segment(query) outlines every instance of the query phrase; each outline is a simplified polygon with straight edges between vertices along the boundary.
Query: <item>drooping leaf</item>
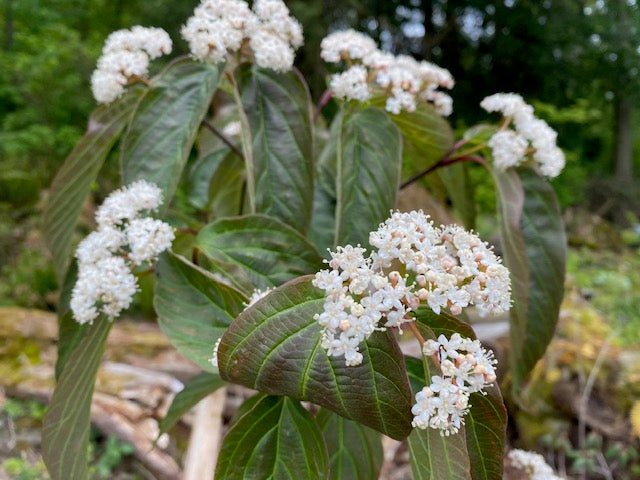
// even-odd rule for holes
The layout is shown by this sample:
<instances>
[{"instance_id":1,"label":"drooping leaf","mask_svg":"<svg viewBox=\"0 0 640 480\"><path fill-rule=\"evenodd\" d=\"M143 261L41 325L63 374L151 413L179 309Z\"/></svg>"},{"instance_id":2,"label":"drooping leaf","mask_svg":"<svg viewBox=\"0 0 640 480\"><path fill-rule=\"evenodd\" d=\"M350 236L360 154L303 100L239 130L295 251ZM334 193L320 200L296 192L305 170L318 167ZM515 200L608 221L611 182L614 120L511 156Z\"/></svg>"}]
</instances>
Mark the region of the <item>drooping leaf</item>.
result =
<instances>
[{"instance_id":1,"label":"drooping leaf","mask_svg":"<svg viewBox=\"0 0 640 480\"><path fill-rule=\"evenodd\" d=\"M210 361L215 343L238 313L244 308L246 297L233 288L216 280L210 273L192 264L182 257L174 254L166 254L161 256L157 266L157 281L155 286L154 305L158 318L159 325L174 346L185 356L196 363L205 370L214 373L218 372Z\"/></svg>"},{"instance_id":2,"label":"drooping leaf","mask_svg":"<svg viewBox=\"0 0 640 480\"><path fill-rule=\"evenodd\" d=\"M313 180L314 154L312 128L312 110L310 96L305 83L296 72L278 73L271 70L246 65L237 70L243 108L247 118L253 140L252 145L255 185L256 212L276 217L305 235L309 229L313 198Z\"/></svg>"},{"instance_id":3,"label":"drooping leaf","mask_svg":"<svg viewBox=\"0 0 640 480\"><path fill-rule=\"evenodd\" d=\"M356 422L348 420L326 409L321 409L316 418L322 430L329 453L330 478L334 480L350 479L358 480L378 479L384 458L380 434Z\"/></svg>"},{"instance_id":4,"label":"drooping leaf","mask_svg":"<svg viewBox=\"0 0 640 480\"><path fill-rule=\"evenodd\" d=\"M261 289L277 286L296 277L318 271L322 268L322 259L313 246L297 231L276 219L265 215L249 215L240 217L220 219L204 227L198 234L195 245L212 261L222 266L220 273L229 277L229 281L237 281L242 277L247 277L251 285Z\"/></svg>"},{"instance_id":5,"label":"drooping leaf","mask_svg":"<svg viewBox=\"0 0 640 480\"><path fill-rule=\"evenodd\" d=\"M331 128L331 137L322 152L318 162L318 183L314 205L313 239L321 251L329 247L348 244L365 244L371 231L376 229L395 205L402 164L402 141L398 129L383 110L373 107L362 108L355 107L351 111L347 105L335 118Z\"/></svg>"},{"instance_id":6,"label":"drooping leaf","mask_svg":"<svg viewBox=\"0 0 640 480\"><path fill-rule=\"evenodd\" d=\"M354 420L397 439L405 438L410 432L410 390L406 377L402 355L392 332L376 332L360 346L364 362L357 366L346 366L344 358L329 357L321 345L321 327L312 317L323 310L324 292L311 285L311 275L293 280L280 287L242 313L223 335L218 352L220 374L223 379L275 395L287 395L300 400L307 400L329 409L348 419Z\"/></svg>"},{"instance_id":7,"label":"drooping leaf","mask_svg":"<svg viewBox=\"0 0 640 480\"><path fill-rule=\"evenodd\" d=\"M144 89L140 88L130 88L125 95L111 104L98 107L90 117L86 134L80 139L52 181L49 198L45 207L43 228L45 241L52 255L52 260L59 283L62 284L69 261L72 237L84 202L107 156L132 115Z\"/></svg>"},{"instance_id":8,"label":"drooping leaf","mask_svg":"<svg viewBox=\"0 0 640 480\"><path fill-rule=\"evenodd\" d=\"M234 421L222 444L216 471L215 479L223 480L246 479L287 479L294 480L307 479L311 480L326 479L328 475L328 459L327 450L319 428L315 420L301 405L298 401L285 397L261 396L256 400L251 399L250 407L243 410L243 414Z\"/></svg>"},{"instance_id":9,"label":"drooping leaf","mask_svg":"<svg viewBox=\"0 0 640 480\"><path fill-rule=\"evenodd\" d=\"M522 383L545 351L554 333L563 296L566 253L566 239L559 206L554 190L548 182L530 169L521 168L517 170L512 169L502 172L491 168L497 191L501 239L504 261L511 273L513 304L510 313L510 361L514 393L518 396Z\"/></svg>"},{"instance_id":10,"label":"drooping leaf","mask_svg":"<svg viewBox=\"0 0 640 480\"><path fill-rule=\"evenodd\" d=\"M218 374L214 374L207 372L202 372L191 379L185 384L183 389L175 396L169 409L165 417L159 421L159 435L169 431L179 420L182 416L194 407L197 403L208 395L224 385Z\"/></svg>"},{"instance_id":11,"label":"drooping leaf","mask_svg":"<svg viewBox=\"0 0 640 480\"><path fill-rule=\"evenodd\" d=\"M160 75L153 79L150 90L142 100L122 140L121 147L121 165L122 183L126 184L143 179L156 184L164 191L164 205L168 205L176 189L200 125L218 85L221 67L205 62L197 62L190 60L180 60L171 65Z\"/></svg>"},{"instance_id":12,"label":"drooping leaf","mask_svg":"<svg viewBox=\"0 0 640 480\"><path fill-rule=\"evenodd\" d=\"M458 433L447 436L441 435L440 430L429 428L422 430L415 427L408 438L412 473L414 479L437 480L445 479L458 480L471 480L471 466L466 444L465 431L464 426ZM405 357L407 372L415 393L431 382L431 375L439 375L439 369L431 359L424 361L410 357ZM421 326L420 331L426 338L430 335L425 335L425 329Z\"/></svg>"},{"instance_id":13,"label":"drooping leaf","mask_svg":"<svg viewBox=\"0 0 640 480\"><path fill-rule=\"evenodd\" d=\"M62 372L50 402L44 419L42 448L44 460L52 480L88 479L87 463L90 421L90 410L96 375L112 323L104 318L98 318L86 332L85 336L70 356Z\"/></svg>"}]
</instances>

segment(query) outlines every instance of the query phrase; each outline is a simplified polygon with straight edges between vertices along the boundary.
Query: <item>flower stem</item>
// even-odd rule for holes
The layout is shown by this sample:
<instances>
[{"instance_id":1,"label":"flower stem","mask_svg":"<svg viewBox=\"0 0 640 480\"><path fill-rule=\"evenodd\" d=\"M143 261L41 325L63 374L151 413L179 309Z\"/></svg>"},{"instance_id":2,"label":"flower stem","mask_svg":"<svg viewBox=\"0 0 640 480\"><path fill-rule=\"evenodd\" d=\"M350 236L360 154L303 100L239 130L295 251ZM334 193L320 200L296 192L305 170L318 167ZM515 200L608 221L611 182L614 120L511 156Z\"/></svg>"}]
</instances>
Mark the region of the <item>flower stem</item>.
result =
<instances>
[{"instance_id":1,"label":"flower stem","mask_svg":"<svg viewBox=\"0 0 640 480\"><path fill-rule=\"evenodd\" d=\"M425 341L424 337L421 334L416 326L414 321L410 322L407 322L407 324L414 335L422 347L423 344L424 346Z\"/></svg>"}]
</instances>

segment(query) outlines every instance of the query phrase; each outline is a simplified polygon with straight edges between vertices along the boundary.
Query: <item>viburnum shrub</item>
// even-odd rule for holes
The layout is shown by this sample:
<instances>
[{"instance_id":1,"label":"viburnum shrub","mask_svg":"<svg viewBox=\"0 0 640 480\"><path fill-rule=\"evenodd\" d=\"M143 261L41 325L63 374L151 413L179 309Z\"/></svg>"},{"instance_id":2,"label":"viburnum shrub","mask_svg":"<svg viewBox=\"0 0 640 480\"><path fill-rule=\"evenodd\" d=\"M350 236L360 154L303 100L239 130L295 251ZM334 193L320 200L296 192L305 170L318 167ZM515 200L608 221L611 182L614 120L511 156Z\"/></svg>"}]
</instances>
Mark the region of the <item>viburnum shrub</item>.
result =
<instances>
[{"instance_id":1,"label":"viburnum shrub","mask_svg":"<svg viewBox=\"0 0 640 480\"><path fill-rule=\"evenodd\" d=\"M407 441L415 478L501 479L507 415L496 379L496 359L476 338L467 315L510 315L510 362L505 381L515 396L552 337L563 292L565 241L556 195L545 178L560 174L565 158L556 144L556 133L516 94L494 94L480 104L487 112L500 114L499 123L471 127L457 142L446 119L454 107L447 91L455 86L450 72L433 64L380 50L371 38L352 30L333 32L322 41L321 57L335 69L318 107L314 109L305 80L293 67L295 51L303 42L302 29L281 0L255 0L251 8L242 0L203 0L181 30L192 54L172 60L153 75L152 59L171 53L172 41L162 29L135 27L110 34L92 79L92 90L100 106L92 113L87 131L53 180L45 221L46 235L63 289L56 388L44 423L44 457L53 480L85 479L91 395L110 326L132 303L142 273L155 276L154 305L161 328L178 350L205 370L160 423L159 433L167 431L194 402L227 381L259 391L240 408L222 444L215 478L377 478L382 461L381 434ZM503 261L472 229L475 215L470 169L485 169L495 188ZM416 181L446 189L459 225L436 225L424 211L395 211L399 190ZM72 257L73 233L84 202L106 159L119 158L121 188L110 194L95 211L96 230L80 241ZM340 107L327 131L318 126L321 109L333 95ZM403 355L401 343L419 341L421 358ZM201 392L185 404L186 393L197 388ZM319 408L303 408L302 400Z\"/></svg>"}]
</instances>

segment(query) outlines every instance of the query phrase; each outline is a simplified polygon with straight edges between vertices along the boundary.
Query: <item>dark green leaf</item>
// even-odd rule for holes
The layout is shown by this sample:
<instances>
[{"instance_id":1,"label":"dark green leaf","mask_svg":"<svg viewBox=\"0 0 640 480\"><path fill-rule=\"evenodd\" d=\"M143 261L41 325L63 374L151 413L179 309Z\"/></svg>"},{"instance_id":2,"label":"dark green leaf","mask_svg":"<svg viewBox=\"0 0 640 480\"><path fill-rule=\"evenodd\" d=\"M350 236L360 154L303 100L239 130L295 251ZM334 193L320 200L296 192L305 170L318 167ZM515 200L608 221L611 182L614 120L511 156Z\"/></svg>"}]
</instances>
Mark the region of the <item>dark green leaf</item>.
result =
<instances>
[{"instance_id":1,"label":"dark green leaf","mask_svg":"<svg viewBox=\"0 0 640 480\"><path fill-rule=\"evenodd\" d=\"M469 164L465 163L456 163L440 169L436 171L443 183L446 189L448 196L457 215L467 229L475 229L476 205L474 194L474 186L468 174Z\"/></svg>"},{"instance_id":2,"label":"dark green leaf","mask_svg":"<svg viewBox=\"0 0 640 480\"><path fill-rule=\"evenodd\" d=\"M220 374L223 379L275 395L287 395L302 400L307 400L327 408L349 419L357 421L397 439L405 438L410 432L410 410L411 394L404 369L403 358L392 331L376 332L359 347L364 358L362 365L346 366L343 358L329 357L321 346L321 327L312 317L323 310L324 292L311 286L311 276L296 279L280 287L241 314L223 335L218 352Z\"/></svg>"},{"instance_id":3,"label":"dark green leaf","mask_svg":"<svg viewBox=\"0 0 640 480\"><path fill-rule=\"evenodd\" d=\"M72 236L84 202L108 154L127 123L138 102L142 88L131 88L122 98L107 106L98 107L90 117L87 132L76 145L52 181L49 198L44 210L44 237L48 247L52 254L52 260L58 280L61 285L68 267Z\"/></svg>"},{"instance_id":4,"label":"dark green leaf","mask_svg":"<svg viewBox=\"0 0 640 480\"><path fill-rule=\"evenodd\" d=\"M315 480L328 478L328 455L321 433L315 420L297 401L286 397L261 396L256 400L251 400L251 407L244 410L243 416L237 418L226 435L222 445L216 470L216 479L232 480L237 479L283 479L297 480L304 479Z\"/></svg>"},{"instance_id":5,"label":"dark green leaf","mask_svg":"<svg viewBox=\"0 0 640 480\"><path fill-rule=\"evenodd\" d=\"M96 375L112 323L104 318L98 318L88 330L79 345L72 353L61 374L44 419L42 448L44 460L52 480L88 479L87 463L90 421L90 409Z\"/></svg>"},{"instance_id":6,"label":"dark green leaf","mask_svg":"<svg viewBox=\"0 0 640 480\"><path fill-rule=\"evenodd\" d=\"M238 313L244 308L245 297L235 289L218 281L208 272L192 264L184 258L174 254L166 254L161 256L157 266L157 280L155 288L154 305L160 326L171 342L181 353L204 369L216 373L216 368L211 365L210 361L215 343Z\"/></svg>"},{"instance_id":7,"label":"dark green leaf","mask_svg":"<svg viewBox=\"0 0 640 480\"><path fill-rule=\"evenodd\" d=\"M191 379L185 384L183 389L175 396L171 405L166 415L159 423L159 435L168 431L177 423L179 419L205 397L224 385L218 374L214 374L207 372L202 372Z\"/></svg>"},{"instance_id":8,"label":"dark green leaf","mask_svg":"<svg viewBox=\"0 0 640 480\"><path fill-rule=\"evenodd\" d=\"M199 158L193 165L189 173L189 182L188 197L191 204L207 214L207 218L212 219L240 214L241 209L244 174L244 166L241 158L231 152L228 147L223 147Z\"/></svg>"},{"instance_id":9,"label":"dark green leaf","mask_svg":"<svg viewBox=\"0 0 640 480\"><path fill-rule=\"evenodd\" d=\"M122 183L126 184L142 179L155 183L163 190L165 206L169 204L180 179L182 171L190 152L200 125L218 85L221 67L204 62L197 62L190 60L181 60L171 65L160 75L153 79L150 90L142 100L121 143L121 161Z\"/></svg>"},{"instance_id":10,"label":"dark green leaf","mask_svg":"<svg viewBox=\"0 0 640 480\"><path fill-rule=\"evenodd\" d=\"M350 421L326 409L322 409L316 418L323 432L324 437L329 453L330 478L336 480L349 479L360 480L378 479L384 458L380 434L356 422Z\"/></svg>"},{"instance_id":11,"label":"dark green leaf","mask_svg":"<svg viewBox=\"0 0 640 480\"><path fill-rule=\"evenodd\" d=\"M465 421L465 429L467 448L471 465L472 480L501 480L503 476L503 459L507 419L507 414L498 385L494 383L492 387L485 388L486 395L476 392L471 394L469 402L471 406Z\"/></svg>"},{"instance_id":12,"label":"dark green leaf","mask_svg":"<svg viewBox=\"0 0 640 480\"><path fill-rule=\"evenodd\" d=\"M280 73L247 65L238 70L243 107L251 129L255 184L256 212L267 214L280 219L305 235L310 226L313 197L313 170L314 160L312 126L311 118L312 114L311 99L306 85L297 72Z\"/></svg>"},{"instance_id":13,"label":"dark green leaf","mask_svg":"<svg viewBox=\"0 0 640 480\"><path fill-rule=\"evenodd\" d=\"M451 480L458 479L471 480L471 466L465 438L465 428L463 427L458 433L448 436L441 435L440 430L429 428L423 430L415 428L408 439L408 443L411 459L412 474L414 479L440 480L444 479ZM406 366L409 378L415 392L420 391L427 383L431 383L431 375L439 375L439 369L430 358L427 362L406 356ZM426 329L421 326L421 333L427 338ZM425 365L429 368L425 373Z\"/></svg>"},{"instance_id":14,"label":"dark green leaf","mask_svg":"<svg viewBox=\"0 0 640 480\"><path fill-rule=\"evenodd\" d=\"M427 306L420 306L415 313L417 321L429 327L436 338L443 333L449 339L453 333L458 333L464 337L474 339L476 338L475 332L471 326L465 322L448 313L443 311L439 314L437 314Z\"/></svg>"},{"instance_id":15,"label":"dark green leaf","mask_svg":"<svg viewBox=\"0 0 640 480\"><path fill-rule=\"evenodd\" d=\"M277 286L296 277L318 271L322 268L322 259L313 246L297 231L278 220L264 215L248 215L248 216L220 219L204 227L197 236L196 245L210 260L224 266L219 272L228 277L230 281L237 281L245 276L254 287L262 289Z\"/></svg>"},{"instance_id":16,"label":"dark green leaf","mask_svg":"<svg viewBox=\"0 0 640 480\"><path fill-rule=\"evenodd\" d=\"M523 168L516 170L512 169L502 172L491 169L496 184L502 249L505 263L511 273L513 305L511 309L510 352L513 391L518 396L523 381L544 353L554 333L563 296L566 253L566 239L559 206L555 193L549 183L530 169Z\"/></svg>"},{"instance_id":17,"label":"dark green leaf","mask_svg":"<svg viewBox=\"0 0 640 480\"><path fill-rule=\"evenodd\" d=\"M314 203L314 215L313 234L314 241L321 250L338 245L366 243L370 232L389 216L389 212L395 205L402 163L402 145L399 130L384 111L374 107L349 111L343 110L334 120L331 130L331 136L318 161L319 176Z\"/></svg>"}]
</instances>

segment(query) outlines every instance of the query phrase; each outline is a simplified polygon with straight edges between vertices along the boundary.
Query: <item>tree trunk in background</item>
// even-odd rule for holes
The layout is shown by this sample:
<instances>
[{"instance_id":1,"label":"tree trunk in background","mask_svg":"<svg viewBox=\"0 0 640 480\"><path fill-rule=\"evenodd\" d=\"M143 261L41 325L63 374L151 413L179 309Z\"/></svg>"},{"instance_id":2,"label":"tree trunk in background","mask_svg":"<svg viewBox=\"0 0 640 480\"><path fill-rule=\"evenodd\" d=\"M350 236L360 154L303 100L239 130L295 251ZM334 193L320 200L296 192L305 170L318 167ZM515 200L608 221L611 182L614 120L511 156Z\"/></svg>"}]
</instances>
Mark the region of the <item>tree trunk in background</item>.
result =
<instances>
[{"instance_id":1,"label":"tree trunk in background","mask_svg":"<svg viewBox=\"0 0 640 480\"><path fill-rule=\"evenodd\" d=\"M432 0L422 0L422 10L424 17L423 23L425 31L422 44L422 53L425 60L430 61L432 60L432 50L435 45L434 43L436 34L432 19L433 19L433 7Z\"/></svg>"},{"instance_id":2,"label":"tree trunk in background","mask_svg":"<svg viewBox=\"0 0 640 480\"><path fill-rule=\"evenodd\" d=\"M630 183L633 177L633 141L632 118L632 98L630 94L626 93L622 93L617 96L615 108L616 121L615 123L616 127L615 174L616 180L621 183Z\"/></svg>"},{"instance_id":3,"label":"tree trunk in background","mask_svg":"<svg viewBox=\"0 0 640 480\"><path fill-rule=\"evenodd\" d=\"M4 38L4 49L7 51L11 50L13 47L14 27L13 20L13 0L4 0L4 13L5 17Z\"/></svg>"}]
</instances>

